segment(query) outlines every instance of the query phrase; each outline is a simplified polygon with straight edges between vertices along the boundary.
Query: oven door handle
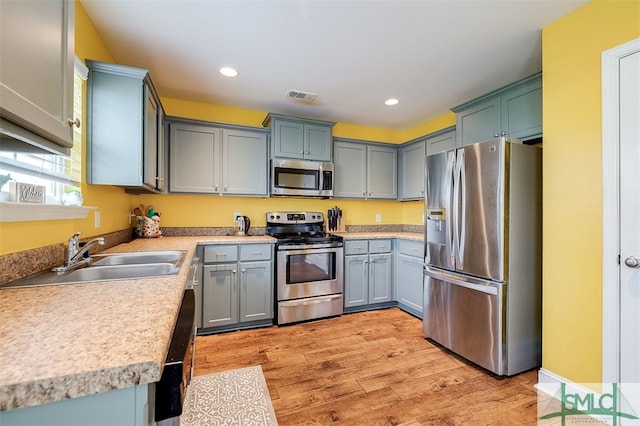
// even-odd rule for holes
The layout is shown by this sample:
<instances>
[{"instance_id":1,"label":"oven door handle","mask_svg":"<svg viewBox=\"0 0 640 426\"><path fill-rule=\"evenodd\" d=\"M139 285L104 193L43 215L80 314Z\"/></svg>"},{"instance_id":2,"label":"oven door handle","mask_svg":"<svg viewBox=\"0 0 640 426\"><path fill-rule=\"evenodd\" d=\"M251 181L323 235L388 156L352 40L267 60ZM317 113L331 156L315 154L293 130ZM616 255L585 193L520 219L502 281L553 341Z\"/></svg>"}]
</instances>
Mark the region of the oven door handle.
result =
<instances>
[{"instance_id":1,"label":"oven door handle","mask_svg":"<svg viewBox=\"0 0 640 426\"><path fill-rule=\"evenodd\" d=\"M342 297L341 293L336 295L334 295L323 297L314 297L313 300L297 300L281 301L278 303L282 306L303 306L312 305L330 302L331 301Z\"/></svg>"},{"instance_id":2,"label":"oven door handle","mask_svg":"<svg viewBox=\"0 0 640 426\"><path fill-rule=\"evenodd\" d=\"M332 253L337 252L344 249L342 247L320 248L307 248L301 249L289 248L285 249L283 248L279 249L279 252L288 255L316 254L321 253Z\"/></svg>"}]
</instances>

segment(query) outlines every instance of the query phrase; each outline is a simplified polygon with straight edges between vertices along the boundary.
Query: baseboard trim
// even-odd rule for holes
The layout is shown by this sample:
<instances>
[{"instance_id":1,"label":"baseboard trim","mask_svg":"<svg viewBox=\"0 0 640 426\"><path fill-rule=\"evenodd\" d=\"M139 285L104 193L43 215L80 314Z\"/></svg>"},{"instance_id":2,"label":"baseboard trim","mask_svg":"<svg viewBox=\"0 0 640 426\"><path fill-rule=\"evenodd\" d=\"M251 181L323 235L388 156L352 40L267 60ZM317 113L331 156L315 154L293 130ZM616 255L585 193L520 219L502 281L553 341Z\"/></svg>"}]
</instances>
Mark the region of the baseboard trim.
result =
<instances>
[{"instance_id":1,"label":"baseboard trim","mask_svg":"<svg viewBox=\"0 0 640 426\"><path fill-rule=\"evenodd\" d=\"M578 394L582 395L587 394L597 394L595 391L579 384L573 382L565 378L543 368L538 371L538 383L534 386L540 391L553 397L557 395L561 384L564 383L567 394Z\"/></svg>"}]
</instances>

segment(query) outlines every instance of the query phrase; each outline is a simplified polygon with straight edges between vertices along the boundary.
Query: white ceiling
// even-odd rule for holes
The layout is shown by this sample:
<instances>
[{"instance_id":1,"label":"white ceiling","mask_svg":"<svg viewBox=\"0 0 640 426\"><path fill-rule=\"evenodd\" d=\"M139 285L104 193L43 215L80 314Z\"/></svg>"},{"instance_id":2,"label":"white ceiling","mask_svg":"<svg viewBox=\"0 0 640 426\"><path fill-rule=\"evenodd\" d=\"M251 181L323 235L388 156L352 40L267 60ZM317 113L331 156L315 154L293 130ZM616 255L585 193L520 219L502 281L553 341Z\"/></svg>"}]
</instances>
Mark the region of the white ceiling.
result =
<instances>
[{"instance_id":1,"label":"white ceiling","mask_svg":"<svg viewBox=\"0 0 640 426\"><path fill-rule=\"evenodd\" d=\"M450 108L541 70L541 28L588 2L584 0L415 0L411 1L389 0L283 0L279 1L215 0L80 0L117 63L149 69L160 96L382 128L404 130L438 117L448 112ZM312 104L296 102L284 97L289 89L313 92L319 96ZM219 74L218 69L226 64L239 70L239 76L230 79ZM388 108L383 101L395 96L401 103Z\"/></svg>"}]
</instances>

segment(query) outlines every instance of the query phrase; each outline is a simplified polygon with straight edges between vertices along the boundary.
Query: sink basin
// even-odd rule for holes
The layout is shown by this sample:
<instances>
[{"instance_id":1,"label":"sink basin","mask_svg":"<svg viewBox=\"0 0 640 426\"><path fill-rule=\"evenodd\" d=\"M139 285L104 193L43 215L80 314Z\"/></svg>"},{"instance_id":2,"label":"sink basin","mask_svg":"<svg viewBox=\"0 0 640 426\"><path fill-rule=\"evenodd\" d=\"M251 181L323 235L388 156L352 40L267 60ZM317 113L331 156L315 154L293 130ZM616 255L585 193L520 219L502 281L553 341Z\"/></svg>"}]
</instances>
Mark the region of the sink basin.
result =
<instances>
[{"instance_id":1,"label":"sink basin","mask_svg":"<svg viewBox=\"0 0 640 426\"><path fill-rule=\"evenodd\" d=\"M54 284L59 284L75 282L100 281L142 278L175 274L180 269L171 263L147 263L145 264L114 265L108 266L96 266L80 269L64 274L60 278L55 280Z\"/></svg>"},{"instance_id":2,"label":"sink basin","mask_svg":"<svg viewBox=\"0 0 640 426\"><path fill-rule=\"evenodd\" d=\"M175 263L179 261L183 255L183 252L179 251L158 251L156 252L141 252L123 253L101 254L92 256L92 265L97 266L120 265L142 264L155 263Z\"/></svg>"},{"instance_id":3,"label":"sink basin","mask_svg":"<svg viewBox=\"0 0 640 426\"><path fill-rule=\"evenodd\" d=\"M43 286L86 282L131 279L138 279L177 274L184 260L185 251L151 251L147 252L111 253L93 255L88 266L62 273L47 271L4 284L0 285L0 289L5 288Z\"/></svg>"}]
</instances>

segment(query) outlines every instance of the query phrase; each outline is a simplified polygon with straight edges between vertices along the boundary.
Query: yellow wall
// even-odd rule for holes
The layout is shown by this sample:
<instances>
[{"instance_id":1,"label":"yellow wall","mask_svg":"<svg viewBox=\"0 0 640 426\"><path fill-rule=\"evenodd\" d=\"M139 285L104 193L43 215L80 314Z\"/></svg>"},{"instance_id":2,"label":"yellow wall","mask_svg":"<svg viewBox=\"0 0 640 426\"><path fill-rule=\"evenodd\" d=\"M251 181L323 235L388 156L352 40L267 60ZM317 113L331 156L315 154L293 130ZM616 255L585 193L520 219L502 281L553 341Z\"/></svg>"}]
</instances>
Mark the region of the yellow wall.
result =
<instances>
[{"instance_id":1,"label":"yellow wall","mask_svg":"<svg viewBox=\"0 0 640 426\"><path fill-rule=\"evenodd\" d=\"M574 382L600 382L602 367L602 259L601 90L601 52L640 36L640 1L595 0L543 29L543 131L544 135L543 234L544 243L543 266L543 368Z\"/></svg>"}]
</instances>

